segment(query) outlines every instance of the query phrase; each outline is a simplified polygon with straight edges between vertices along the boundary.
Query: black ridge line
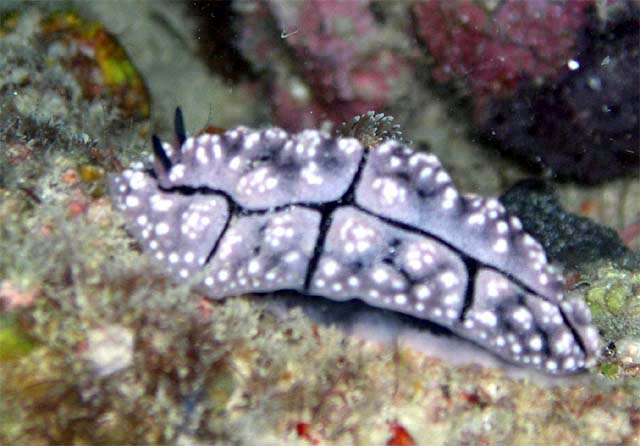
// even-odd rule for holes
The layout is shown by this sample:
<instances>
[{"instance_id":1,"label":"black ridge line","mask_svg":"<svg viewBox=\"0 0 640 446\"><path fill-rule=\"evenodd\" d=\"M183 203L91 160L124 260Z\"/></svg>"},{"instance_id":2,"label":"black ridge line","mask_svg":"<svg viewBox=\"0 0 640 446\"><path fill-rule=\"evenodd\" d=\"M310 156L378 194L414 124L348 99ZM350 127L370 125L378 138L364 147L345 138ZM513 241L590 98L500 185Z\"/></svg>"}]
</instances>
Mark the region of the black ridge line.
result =
<instances>
[{"instance_id":1,"label":"black ridge line","mask_svg":"<svg viewBox=\"0 0 640 446\"><path fill-rule=\"evenodd\" d=\"M323 216L331 213L340 206L350 206L366 214L376 218L393 227L401 229L412 234L430 238L435 240L455 252L466 265L469 272L469 282L473 281L476 272L481 268L492 270L505 276L526 292L539 297L555 305L557 303L536 292L530 287L522 282L516 277L493 266L480 261L470 256L443 239L427 231L393 219L378 214L356 203L354 199L355 186L359 179L366 156L363 155L358 169L354 178L347 191L337 200L322 203L304 202L295 202L264 209L248 209L238 204L226 191L204 187L195 188L186 186L180 186L169 188L160 188L165 192L177 192L187 195L198 194L211 195L219 195L225 197L233 207L238 216L245 216L264 215L297 206L319 211ZM324 238L323 233L318 236ZM324 220L321 218L321 225ZM364 154L369 153L365 150Z\"/></svg>"},{"instance_id":2,"label":"black ridge line","mask_svg":"<svg viewBox=\"0 0 640 446\"><path fill-rule=\"evenodd\" d=\"M545 356L550 358L551 356L551 350L550 346L549 337L546 332L542 331L541 330L538 334L543 338L543 347L542 352Z\"/></svg>"},{"instance_id":3,"label":"black ridge line","mask_svg":"<svg viewBox=\"0 0 640 446\"><path fill-rule=\"evenodd\" d=\"M243 216L262 215L294 206L304 207L319 211L321 215L318 238L313 255L309 262L302 292L307 295L310 283L320 257L323 252L324 243L332 218L333 210L342 205L351 205L362 212L377 218L394 227L399 228L411 233L431 238L453 250L462 260L466 267L468 274L465 298L459 319L460 323L465 320L468 312L473 305L477 272L481 268L495 271L506 276L513 282L525 291L533 295L549 301L546 297L537 293L513 276L490 265L485 264L467 255L445 241L434 235L422 230L374 213L350 201L353 200L353 191L351 190L360 175L356 175L348 190L340 199L325 203L294 203L261 210L251 210L242 207L235 202L227 192L205 188L197 189L185 187L179 187L163 190L167 192L181 192L189 195L198 193L222 195L226 200L229 207L229 217L219 237L207 257L205 264L208 264L215 253L234 215ZM586 358L587 354L587 349L580 335L560 305L557 305L564 322L571 332ZM548 336L545 332L540 332L544 340L544 353L550 356ZM361 173L359 168L357 174Z\"/></svg>"},{"instance_id":4,"label":"black ridge line","mask_svg":"<svg viewBox=\"0 0 640 446\"><path fill-rule=\"evenodd\" d=\"M577 330L570 321L568 317L560 304L558 308L563 319L564 324L568 327L577 343L580 348L584 354L586 360L587 355L587 351L586 346Z\"/></svg>"},{"instance_id":5,"label":"black ridge line","mask_svg":"<svg viewBox=\"0 0 640 446\"><path fill-rule=\"evenodd\" d=\"M313 254L308 264L303 289L306 294L309 288L312 277L316 270L320 258L324 251L324 246L325 242L333 216L333 213L338 206L346 204L350 204L354 202L355 189L359 183L368 157L368 151L363 149L363 153L358 165L357 169L350 184L344 194L338 200L328 203L323 203L320 210L321 214L318 237Z\"/></svg>"},{"instance_id":6,"label":"black ridge line","mask_svg":"<svg viewBox=\"0 0 640 446\"><path fill-rule=\"evenodd\" d=\"M338 200L322 203L296 202L264 209L247 209L236 203L229 193L223 190L207 188L208 187L195 188L184 186L180 186L166 189L160 188L165 192L178 192L186 195L190 195L198 193L208 195L219 195L225 197L229 202L234 204L238 216L246 216L263 215L284 210L296 206L303 207L320 212L322 215L333 212L339 206L351 206L360 211L376 218L393 227L398 228L415 235L419 235L433 239L455 252L467 266L475 264L475 271L481 268L492 270L504 275L521 288L529 293L540 297L555 305L554 302L534 291L516 277L491 265L486 264L468 255L448 242L429 232L375 213L352 201L353 195L347 196L348 191ZM475 278L470 271L469 279Z\"/></svg>"},{"instance_id":7,"label":"black ridge line","mask_svg":"<svg viewBox=\"0 0 640 446\"><path fill-rule=\"evenodd\" d=\"M238 209L236 203L224 197L227 201L228 209L229 214L224 226L208 255L203 266L208 264L213 256L216 252L221 241L230 225L230 223L235 214L237 213Z\"/></svg>"},{"instance_id":8,"label":"black ridge line","mask_svg":"<svg viewBox=\"0 0 640 446\"><path fill-rule=\"evenodd\" d=\"M302 289L305 294L308 294L310 283L313 275L317 267L320 258L324 250L324 245L329 228L332 222L333 213L333 209L321 213L321 219L319 225L319 230L318 235L311 259L310 257L305 275L304 284Z\"/></svg>"},{"instance_id":9,"label":"black ridge line","mask_svg":"<svg viewBox=\"0 0 640 446\"><path fill-rule=\"evenodd\" d=\"M513 282L521 288L531 294L538 296L551 303L555 303L537 293L517 278L491 265L486 264L470 256L441 238L424 230L412 226L405 223L393 220L388 217L379 215L357 204L353 204L355 208L366 214L377 218L390 225L404 230L410 233L419 235L433 239L455 252L462 260L469 270L469 265L476 264L475 271L481 268L492 270L508 277ZM472 277L470 273L469 277Z\"/></svg>"},{"instance_id":10,"label":"black ridge line","mask_svg":"<svg viewBox=\"0 0 640 446\"><path fill-rule=\"evenodd\" d=\"M459 318L459 322L464 322L467 318L467 313L473 306L475 298L475 285L477 276L478 268L478 262L463 258L463 261L466 267L467 271L467 283L466 290L464 296L464 300L462 308L460 314Z\"/></svg>"}]
</instances>

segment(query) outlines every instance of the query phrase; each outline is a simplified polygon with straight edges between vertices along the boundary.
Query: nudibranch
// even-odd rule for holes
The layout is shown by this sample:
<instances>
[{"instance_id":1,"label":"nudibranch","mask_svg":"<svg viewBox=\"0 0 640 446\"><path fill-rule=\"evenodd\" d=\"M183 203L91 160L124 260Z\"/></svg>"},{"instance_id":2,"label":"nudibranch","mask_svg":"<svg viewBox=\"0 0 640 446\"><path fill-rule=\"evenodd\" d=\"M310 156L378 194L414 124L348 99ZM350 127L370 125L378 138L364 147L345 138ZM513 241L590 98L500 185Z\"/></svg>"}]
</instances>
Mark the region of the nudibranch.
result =
<instances>
[{"instance_id":1,"label":"nudibranch","mask_svg":"<svg viewBox=\"0 0 640 446\"><path fill-rule=\"evenodd\" d=\"M247 293L269 293L284 289L339 301L359 299L372 306L392 310L441 325L511 363L540 369L552 374L571 374L593 365L598 355L599 338L585 302L564 298L562 277L548 262L540 244L524 231L518 217L508 215L498 200L460 194L435 156L415 151L401 142L391 138L368 149L352 137L333 137L314 129L292 134L276 127L256 130L241 126L221 133L187 137L181 114L177 109L175 122L177 141L175 146L153 137L154 162L148 169L130 169L109 177L109 189L116 208L123 214L128 231L177 281L196 277L198 291L215 300Z\"/></svg>"}]
</instances>

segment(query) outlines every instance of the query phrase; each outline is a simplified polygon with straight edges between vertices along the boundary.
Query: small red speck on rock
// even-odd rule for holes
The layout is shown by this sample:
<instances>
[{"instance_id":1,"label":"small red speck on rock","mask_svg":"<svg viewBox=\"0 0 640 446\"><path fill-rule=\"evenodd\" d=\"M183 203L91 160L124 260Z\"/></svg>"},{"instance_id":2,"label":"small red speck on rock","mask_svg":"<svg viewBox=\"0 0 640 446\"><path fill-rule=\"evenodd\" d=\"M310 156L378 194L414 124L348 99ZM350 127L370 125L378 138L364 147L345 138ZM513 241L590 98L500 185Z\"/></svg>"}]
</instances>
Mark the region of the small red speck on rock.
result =
<instances>
[{"instance_id":1,"label":"small red speck on rock","mask_svg":"<svg viewBox=\"0 0 640 446\"><path fill-rule=\"evenodd\" d=\"M80 200L72 200L67 204L67 208L71 217L74 218L82 214L86 211L87 207L87 205L86 201Z\"/></svg>"},{"instance_id":2,"label":"small red speck on rock","mask_svg":"<svg viewBox=\"0 0 640 446\"><path fill-rule=\"evenodd\" d=\"M9 311L20 308L29 306L33 303L40 293L40 289L24 289L15 285L11 282L7 280L0 281L0 312L4 309Z\"/></svg>"},{"instance_id":3,"label":"small red speck on rock","mask_svg":"<svg viewBox=\"0 0 640 446\"><path fill-rule=\"evenodd\" d=\"M310 423L298 422L296 425L296 430L299 437L307 440L310 444L314 445L318 445L319 441L311 435L310 430Z\"/></svg>"},{"instance_id":4,"label":"small red speck on rock","mask_svg":"<svg viewBox=\"0 0 640 446\"><path fill-rule=\"evenodd\" d=\"M75 348L75 352L78 354L84 354L88 352L89 350L89 344L87 340L83 340L78 343Z\"/></svg>"},{"instance_id":5,"label":"small red speck on rock","mask_svg":"<svg viewBox=\"0 0 640 446\"><path fill-rule=\"evenodd\" d=\"M64 184L68 186L72 186L77 184L80 180L80 178L77 171L72 169L67 169L63 174L61 179Z\"/></svg>"},{"instance_id":6,"label":"small red speck on rock","mask_svg":"<svg viewBox=\"0 0 640 446\"><path fill-rule=\"evenodd\" d=\"M565 274L565 285L568 289L572 289L581 282L581 275L576 272L572 272L574 273Z\"/></svg>"},{"instance_id":7,"label":"small red speck on rock","mask_svg":"<svg viewBox=\"0 0 640 446\"><path fill-rule=\"evenodd\" d=\"M392 437L387 441L386 446L413 446L416 444L413 438L403 426L396 422L388 422L392 435Z\"/></svg>"},{"instance_id":8,"label":"small red speck on rock","mask_svg":"<svg viewBox=\"0 0 640 446\"><path fill-rule=\"evenodd\" d=\"M639 220L619 230L619 235L622 240L626 246L633 249L632 243L637 239L640 238L640 218Z\"/></svg>"},{"instance_id":9,"label":"small red speck on rock","mask_svg":"<svg viewBox=\"0 0 640 446\"><path fill-rule=\"evenodd\" d=\"M480 404L481 401L479 395L476 393L466 392L462 392L460 395L465 401L471 404L476 405Z\"/></svg>"},{"instance_id":10,"label":"small red speck on rock","mask_svg":"<svg viewBox=\"0 0 640 446\"><path fill-rule=\"evenodd\" d=\"M588 199L581 202L579 210L581 215L588 216L593 215L596 210L597 206L593 199Z\"/></svg>"},{"instance_id":11,"label":"small red speck on rock","mask_svg":"<svg viewBox=\"0 0 640 446\"><path fill-rule=\"evenodd\" d=\"M212 314L212 304L207 299L201 298L198 302L197 306L198 308L198 319L203 322L207 321L211 318Z\"/></svg>"}]
</instances>

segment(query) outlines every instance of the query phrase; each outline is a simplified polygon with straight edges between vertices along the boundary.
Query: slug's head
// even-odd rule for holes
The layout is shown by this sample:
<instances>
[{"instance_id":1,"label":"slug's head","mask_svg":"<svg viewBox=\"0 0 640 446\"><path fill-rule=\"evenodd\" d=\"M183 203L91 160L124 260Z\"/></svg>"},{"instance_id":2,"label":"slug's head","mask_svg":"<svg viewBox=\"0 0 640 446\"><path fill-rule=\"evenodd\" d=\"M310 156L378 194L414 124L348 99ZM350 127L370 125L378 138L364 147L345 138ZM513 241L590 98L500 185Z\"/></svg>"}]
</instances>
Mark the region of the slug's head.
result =
<instances>
[{"instance_id":1,"label":"slug's head","mask_svg":"<svg viewBox=\"0 0 640 446\"><path fill-rule=\"evenodd\" d=\"M167 270L183 279L188 277L204 265L215 242L217 228L223 228L229 216L228 204L222 197L215 195L204 195L173 188L169 180L170 168L180 161L180 152L167 143L163 143L154 135L153 140L154 161L151 169L128 169L119 174L110 174L107 181L109 193L117 210L123 215L128 232L138 241L143 250L165 265ZM176 125L177 147L181 147L186 138L180 110L176 109Z\"/></svg>"}]
</instances>

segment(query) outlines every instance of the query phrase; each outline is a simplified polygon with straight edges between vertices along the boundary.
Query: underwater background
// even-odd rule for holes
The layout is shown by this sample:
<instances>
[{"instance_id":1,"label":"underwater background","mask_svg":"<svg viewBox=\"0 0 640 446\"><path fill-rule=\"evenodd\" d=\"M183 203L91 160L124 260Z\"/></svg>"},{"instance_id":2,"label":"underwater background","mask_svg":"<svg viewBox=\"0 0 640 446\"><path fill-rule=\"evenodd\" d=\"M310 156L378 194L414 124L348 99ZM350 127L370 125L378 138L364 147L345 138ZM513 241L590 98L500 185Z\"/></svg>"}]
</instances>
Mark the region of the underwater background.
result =
<instances>
[{"instance_id":1,"label":"underwater background","mask_svg":"<svg viewBox=\"0 0 640 446\"><path fill-rule=\"evenodd\" d=\"M0 444L361 445L640 445L640 4L636 1L409 1L327 0L198 2L192 1L0 2ZM343 309L321 299L286 295L269 298L248 295L212 302L190 289L190 283L173 283L145 256L127 232L106 191L106 175L149 157L151 134L173 139L173 112L180 105L190 134L242 126L279 126L291 132L311 127L355 136L368 145L391 135L438 156L460 191L498 198L543 245L551 262L563 269L568 294L588 303L603 346L598 364L584 374L559 379L508 366L463 341L405 326L391 315Z\"/></svg>"}]
</instances>

